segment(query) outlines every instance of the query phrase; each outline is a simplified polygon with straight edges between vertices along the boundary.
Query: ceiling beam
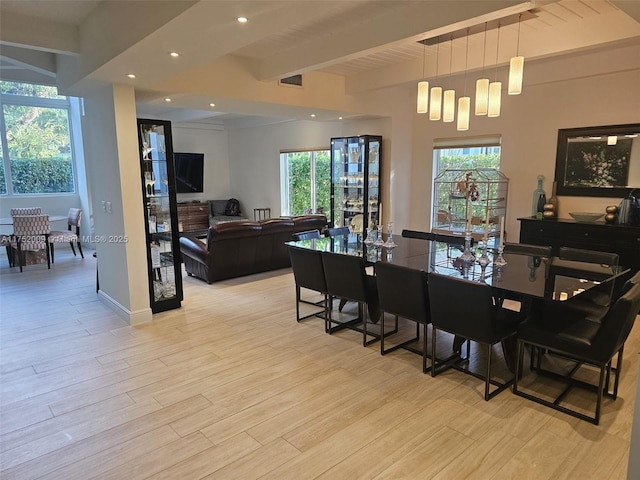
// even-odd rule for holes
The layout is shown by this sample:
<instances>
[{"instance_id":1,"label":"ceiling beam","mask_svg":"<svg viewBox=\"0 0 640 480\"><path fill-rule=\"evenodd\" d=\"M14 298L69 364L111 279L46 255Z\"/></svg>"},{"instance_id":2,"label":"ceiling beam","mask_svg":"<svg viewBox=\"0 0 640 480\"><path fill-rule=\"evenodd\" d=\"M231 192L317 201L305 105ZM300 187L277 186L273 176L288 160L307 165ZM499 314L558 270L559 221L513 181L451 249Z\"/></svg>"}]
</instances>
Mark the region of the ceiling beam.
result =
<instances>
[{"instance_id":1,"label":"ceiling beam","mask_svg":"<svg viewBox=\"0 0 640 480\"><path fill-rule=\"evenodd\" d=\"M21 14L3 11L0 20L0 45L7 45L28 48L45 52L64 54L80 54L80 48L79 33L77 27Z\"/></svg>"},{"instance_id":2,"label":"ceiling beam","mask_svg":"<svg viewBox=\"0 0 640 480\"><path fill-rule=\"evenodd\" d=\"M56 78L56 64L55 55L52 53L4 45L0 51L0 59L12 65L44 75L52 78Z\"/></svg>"}]
</instances>

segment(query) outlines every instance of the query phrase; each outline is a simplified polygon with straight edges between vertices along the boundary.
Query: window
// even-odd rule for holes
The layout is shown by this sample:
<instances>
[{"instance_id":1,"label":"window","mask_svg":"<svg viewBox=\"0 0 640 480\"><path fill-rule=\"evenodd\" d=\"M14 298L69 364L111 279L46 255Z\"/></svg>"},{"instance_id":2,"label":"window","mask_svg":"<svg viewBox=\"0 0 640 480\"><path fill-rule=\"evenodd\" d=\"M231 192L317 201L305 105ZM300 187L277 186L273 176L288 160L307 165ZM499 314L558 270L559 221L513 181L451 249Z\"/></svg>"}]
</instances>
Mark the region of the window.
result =
<instances>
[{"instance_id":1,"label":"window","mask_svg":"<svg viewBox=\"0 0 640 480\"><path fill-rule=\"evenodd\" d=\"M0 85L1 135L2 140L0 174L0 194L7 195L75 193L74 161L72 151L72 140L70 130L70 103L68 98L57 94L54 87L2 81Z\"/></svg>"},{"instance_id":2,"label":"window","mask_svg":"<svg viewBox=\"0 0 640 480\"><path fill-rule=\"evenodd\" d=\"M286 152L280 154L281 166L282 202L281 209L283 215L300 215L310 213L323 213L327 214L330 207L330 194L331 190L330 177L330 151L326 150L317 150Z\"/></svg>"},{"instance_id":3,"label":"window","mask_svg":"<svg viewBox=\"0 0 640 480\"><path fill-rule=\"evenodd\" d=\"M478 137L462 139L444 139L435 141L433 154L434 178L448 168L453 169L494 168L500 169L500 145L501 141L500 137L492 137Z\"/></svg>"}]
</instances>

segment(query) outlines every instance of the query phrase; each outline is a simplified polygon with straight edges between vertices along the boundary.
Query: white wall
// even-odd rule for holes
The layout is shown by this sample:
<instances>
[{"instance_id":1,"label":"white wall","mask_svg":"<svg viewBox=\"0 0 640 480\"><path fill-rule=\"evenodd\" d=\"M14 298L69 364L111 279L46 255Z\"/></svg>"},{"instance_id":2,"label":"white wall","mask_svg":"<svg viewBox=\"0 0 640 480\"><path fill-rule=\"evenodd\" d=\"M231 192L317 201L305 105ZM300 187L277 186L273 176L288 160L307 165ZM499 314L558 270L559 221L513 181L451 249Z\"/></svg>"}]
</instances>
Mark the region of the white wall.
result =
<instances>
[{"instance_id":1,"label":"white wall","mask_svg":"<svg viewBox=\"0 0 640 480\"><path fill-rule=\"evenodd\" d=\"M368 134L379 134L383 136L383 163L389 149L384 140L390 136L390 122L387 118L355 122L323 122L303 121L289 122L266 126L230 130L228 134L229 140L230 174L230 194L239 199L246 216L253 218L253 208L270 207L272 217L280 216L280 150L330 148L330 138L335 137Z\"/></svg>"},{"instance_id":2,"label":"white wall","mask_svg":"<svg viewBox=\"0 0 640 480\"><path fill-rule=\"evenodd\" d=\"M181 123L172 123L172 129L174 152L204 153L204 188L202 193L186 193L177 195L178 202L183 202L195 200L226 199L231 197L229 182L229 169L228 136L226 131L214 125Z\"/></svg>"}]
</instances>

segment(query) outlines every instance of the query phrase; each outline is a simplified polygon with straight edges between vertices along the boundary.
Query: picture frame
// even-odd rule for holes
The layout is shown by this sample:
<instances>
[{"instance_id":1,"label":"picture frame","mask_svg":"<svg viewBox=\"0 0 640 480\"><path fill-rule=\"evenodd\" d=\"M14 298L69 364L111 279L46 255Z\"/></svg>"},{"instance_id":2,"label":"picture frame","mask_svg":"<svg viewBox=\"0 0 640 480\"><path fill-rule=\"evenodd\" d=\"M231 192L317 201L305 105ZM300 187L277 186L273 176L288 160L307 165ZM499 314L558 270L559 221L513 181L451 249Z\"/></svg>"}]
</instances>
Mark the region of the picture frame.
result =
<instances>
[{"instance_id":1,"label":"picture frame","mask_svg":"<svg viewBox=\"0 0 640 480\"><path fill-rule=\"evenodd\" d=\"M603 126L562 129L558 130L555 178L557 185L557 196L626 197L635 188L640 188L640 124L626 124Z\"/></svg>"}]
</instances>

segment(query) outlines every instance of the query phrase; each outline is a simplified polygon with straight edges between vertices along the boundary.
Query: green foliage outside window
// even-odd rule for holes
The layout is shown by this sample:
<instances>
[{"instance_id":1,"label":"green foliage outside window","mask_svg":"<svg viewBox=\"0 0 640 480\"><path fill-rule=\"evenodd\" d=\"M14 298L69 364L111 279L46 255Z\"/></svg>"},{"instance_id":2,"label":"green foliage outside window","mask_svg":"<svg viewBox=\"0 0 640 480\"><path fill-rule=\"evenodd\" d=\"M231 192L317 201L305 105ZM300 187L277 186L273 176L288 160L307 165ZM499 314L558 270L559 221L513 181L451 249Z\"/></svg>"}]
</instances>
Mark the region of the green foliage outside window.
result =
<instances>
[{"instance_id":1,"label":"green foliage outside window","mask_svg":"<svg viewBox=\"0 0 640 480\"><path fill-rule=\"evenodd\" d=\"M301 215L307 212L313 212L324 211L327 215L330 204L330 162L329 151L323 151L287 153L289 184L289 215ZM312 165L315 165L315 210L313 206L312 192ZM314 163L311 158L315 157Z\"/></svg>"}]
</instances>

